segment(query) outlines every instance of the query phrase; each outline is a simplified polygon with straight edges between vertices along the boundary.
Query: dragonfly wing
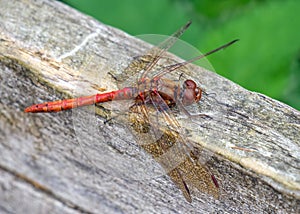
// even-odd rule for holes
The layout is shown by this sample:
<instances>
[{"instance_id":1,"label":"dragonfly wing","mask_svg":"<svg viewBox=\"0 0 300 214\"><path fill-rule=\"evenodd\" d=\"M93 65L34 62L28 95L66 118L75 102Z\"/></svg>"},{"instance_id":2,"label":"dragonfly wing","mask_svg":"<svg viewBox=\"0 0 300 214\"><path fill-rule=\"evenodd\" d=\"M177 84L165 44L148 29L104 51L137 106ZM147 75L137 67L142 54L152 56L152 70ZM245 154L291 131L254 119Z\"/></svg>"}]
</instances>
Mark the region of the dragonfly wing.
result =
<instances>
[{"instance_id":1,"label":"dragonfly wing","mask_svg":"<svg viewBox=\"0 0 300 214\"><path fill-rule=\"evenodd\" d=\"M141 56L134 58L121 74L116 77L117 81L120 83L118 87L123 88L125 84L124 85L125 81L128 82L128 80L132 81L131 78L133 77L137 78L136 75L143 71L141 78L149 77L150 78L156 74L150 74L152 75L150 76L149 71L152 70L159 60L164 54L167 51L171 48L178 39L190 25L192 23L189 21L169 37L158 45L154 47L149 50L144 54Z\"/></svg>"},{"instance_id":2,"label":"dragonfly wing","mask_svg":"<svg viewBox=\"0 0 300 214\"><path fill-rule=\"evenodd\" d=\"M142 73L142 78L148 77L147 76L147 72L151 70L153 67L164 54L166 51L170 49L178 39L185 31L190 25L191 23L191 21L188 22L174 33L167 39L161 43L157 46L151 49L147 55L151 55L153 60L148 64L147 65L144 70L145 70L143 74Z\"/></svg>"},{"instance_id":3,"label":"dragonfly wing","mask_svg":"<svg viewBox=\"0 0 300 214\"><path fill-rule=\"evenodd\" d=\"M181 175L179 170L178 169L174 169L167 173L170 177L171 179L175 184L182 192L186 200L191 203L192 201L189 189L188 189L187 185Z\"/></svg>"},{"instance_id":4,"label":"dragonfly wing","mask_svg":"<svg viewBox=\"0 0 300 214\"><path fill-rule=\"evenodd\" d=\"M193 187L194 192L198 192L207 193L211 195L216 198L218 198L220 193L219 191L219 187L215 178L213 175L205 165L199 161L197 156L193 154L193 151L191 155L192 159L186 159L178 168L182 174L183 177L186 182L189 186Z\"/></svg>"},{"instance_id":5,"label":"dragonfly wing","mask_svg":"<svg viewBox=\"0 0 300 214\"><path fill-rule=\"evenodd\" d=\"M185 196L187 200L187 185L191 188L201 192L208 193L212 195L217 199L219 195L219 190L218 185L216 180L205 164L199 161L199 157L201 148L195 147L188 141L184 131L166 103L164 101L159 94L157 94L151 97L153 104L162 118L162 120L167 123L163 125L168 128L168 131L163 132L169 137L162 140L161 144L163 145L167 143L167 145L172 145L171 151L176 155L181 155L181 158L175 157L167 155L172 158L172 163L168 162L169 166L169 173L171 178L174 182L181 190ZM160 160L160 162L165 163L164 161ZM168 141L174 141L171 143ZM169 150L171 148L166 148Z\"/></svg>"},{"instance_id":6,"label":"dragonfly wing","mask_svg":"<svg viewBox=\"0 0 300 214\"><path fill-rule=\"evenodd\" d=\"M177 135L167 130L162 131L159 129L166 124L157 121L160 120L155 118L158 116L156 111L144 105L136 105L131 109L134 113L131 120L133 125L131 126L135 130L138 141L141 147L157 161L164 169L164 170L174 183L182 192L187 201L190 202L192 201L188 187L182 176L180 172L176 167L183 161L184 153L178 154L179 149L174 146L170 149L172 142L175 142Z\"/></svg>"},{"instance_id":7,"label":"dragonfly wing","mask_svg":"<svg viewBox=\"0 0 300 214\"><path fill-rule=\"evenodd\" d=\"M188 64L206 57L207 56L212 54L220 50L224 49L238 41L240 40L236 39L232 41L210 51L204 54L202 54L193 58L189 60L178 63L173 64L165 67L165 68L160 70L156 75L155 78L160 78L166 74L178 69Z\"/></svg>"}]
</instances>

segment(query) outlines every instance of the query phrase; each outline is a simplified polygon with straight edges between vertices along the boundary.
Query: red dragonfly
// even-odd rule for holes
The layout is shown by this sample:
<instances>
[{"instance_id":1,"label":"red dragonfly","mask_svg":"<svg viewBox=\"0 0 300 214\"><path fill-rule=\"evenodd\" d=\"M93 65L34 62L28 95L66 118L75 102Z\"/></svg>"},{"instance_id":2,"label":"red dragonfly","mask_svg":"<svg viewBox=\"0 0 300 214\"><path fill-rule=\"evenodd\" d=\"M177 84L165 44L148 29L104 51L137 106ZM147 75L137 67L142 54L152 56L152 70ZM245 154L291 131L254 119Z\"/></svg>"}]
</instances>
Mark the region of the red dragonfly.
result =
<instances>
[{"instance_id":1,"label":"red dragonfly","mask_svg":"<svg viewBox=\"0 0 300 214\"><path fill-rule=\"evenodd\" d=\"M201 99L202 91L193 80L189 79L184 81L182 87L175 82L164 77L168 74L185 66L192 62L203 58L211 54L227 47L236 42L236 39L213 50L184 62L174 63L170 65L159 67L158 63L188 27L192 22L188 22L171 36L157 46L152 48L142 56L135 58L123 72L115 78L121 84L137 74L141 74L137 81L132 83L130 87L124 87L119 90L88 96L42 103L43 104L36 104L26 108L25 112L37 113L38 112L56 112L88 105L99 103L122 100L132 100L133 103L127 111L126 118L127 122L136 136L140 146L156 160L161 165L172 180L182 192L185 198L188 202L192 202L190 188L213 195L217 199L219 195L219 186L217 180L204 163L199 162L199 153L202 148L195 147L188 141L183 129L172 112L172 108L176 107L186 113L185 107L197 103Z\"/></svg>"}]
</instances>

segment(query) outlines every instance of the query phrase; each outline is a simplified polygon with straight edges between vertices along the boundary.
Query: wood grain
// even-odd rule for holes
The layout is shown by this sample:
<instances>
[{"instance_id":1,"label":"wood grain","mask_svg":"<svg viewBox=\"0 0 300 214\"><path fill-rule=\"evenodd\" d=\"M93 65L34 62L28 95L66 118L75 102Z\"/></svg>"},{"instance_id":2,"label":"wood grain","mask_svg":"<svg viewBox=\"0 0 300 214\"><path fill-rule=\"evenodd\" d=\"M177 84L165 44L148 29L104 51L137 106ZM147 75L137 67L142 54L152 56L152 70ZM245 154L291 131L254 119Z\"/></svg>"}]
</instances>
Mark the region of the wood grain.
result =
<instances>
[{"instance_id":1,"label":"wood grain","mask_svg":"<svg viewBox=\"0 0 300 214\"><path fill-rule=\"evenodd\" d=\"M264 95L249 91L214 73L193 65L190 73L208 94L192 111L209 114L213 119L193 118L193 122L184 118L177 118L187 130L188 136L195 144L208 150L207 165L216 176L221 185L221 198L217 200L205 194L192 195L193 203L187 203L181 193L166 175L145 179L135 180L120 176L122 172L113 169L123 163L127 171L134 171L136 166L143 161L143 156L139 158L137 147L130 152L123 148L132 144L134 139L121 124L113 123L95 130L87 128L89 122L84 123L74 122L83 112L77 113L70 111L53 114L24 114L23 109L31 104L75 96L98 93L97 89L113 90L117 88L115 81L108 73L117 74L125 68L129 60L145 51L149 45L128 35L122 31L98 22L56 1L31 0L23 1L0 1L0 79L1 83L0 116L0 212L7 213L151 213L198 213L211 212L246 213L300 213L300 112ZM78 141L86 148L91 159L98 161L96 169L82 152ZM107 115L105 104L99 111L100 116L97 121ZM173 26L175 31L180 26Z\"/></svg>"}]
</instances>

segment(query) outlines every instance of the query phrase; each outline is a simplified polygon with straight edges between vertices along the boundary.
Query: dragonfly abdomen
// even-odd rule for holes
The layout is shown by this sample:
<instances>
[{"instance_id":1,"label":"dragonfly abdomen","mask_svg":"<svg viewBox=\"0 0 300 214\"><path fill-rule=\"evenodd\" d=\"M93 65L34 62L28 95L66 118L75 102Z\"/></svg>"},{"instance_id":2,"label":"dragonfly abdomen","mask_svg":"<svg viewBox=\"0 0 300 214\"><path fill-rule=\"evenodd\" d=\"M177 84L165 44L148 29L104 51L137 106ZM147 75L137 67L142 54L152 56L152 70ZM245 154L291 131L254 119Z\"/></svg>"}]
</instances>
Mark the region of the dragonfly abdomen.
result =
<instances>
[{"instance_id":1,"label":"dragonfly abdomen","mask_svg":"<svg viewBox=\"0 0 300 214\"><path fill-rule=\"evenodd\" d=\"M39 104L36 104L28 107L23 111L28 112L34 113L43 112L56 112L75 108L83 106L92 105L96 103L109 102L107 101L118 100L131 99L136 96L137 90L136 88L132 87L128 87L121 90L108 92L106 93L99 94L88 96L81 97L70 99L60 100L51 102L47 102Z\"/></svg>"}]
</instances>

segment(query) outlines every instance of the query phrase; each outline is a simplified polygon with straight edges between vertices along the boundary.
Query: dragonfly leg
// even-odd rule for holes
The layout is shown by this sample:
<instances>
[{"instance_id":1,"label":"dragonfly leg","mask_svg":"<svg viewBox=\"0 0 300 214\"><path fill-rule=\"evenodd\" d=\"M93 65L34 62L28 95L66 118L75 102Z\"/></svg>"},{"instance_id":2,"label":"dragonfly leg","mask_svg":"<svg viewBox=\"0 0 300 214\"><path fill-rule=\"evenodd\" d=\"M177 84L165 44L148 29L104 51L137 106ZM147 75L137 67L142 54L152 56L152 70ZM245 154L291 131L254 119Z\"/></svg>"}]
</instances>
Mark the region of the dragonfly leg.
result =
<instances>
[{"instance_id":1,"label":"dragonfly leg","mask_svg":"<svg viewBox=\"0 0 300 214\"><path fill-rule=\"evenodd\" d=\"M194 118L202 117L206 119L213 119L210 115L204 114L197 114L193 115L188 112L188 111L181 102L177 102L177 105L180 110L189 118L193 119Z\"/></svg>"},{"instance_id":2,"label":"dragonfly leg","mask_svg":"<svg viewBox=\"0 0 300 214\"><path fill-rule=\"evenodd\" d=\"M118 79L115 75L110 72L106 73L111 76L115 81L118 81Z\"/></svg>"}]
</instances>

